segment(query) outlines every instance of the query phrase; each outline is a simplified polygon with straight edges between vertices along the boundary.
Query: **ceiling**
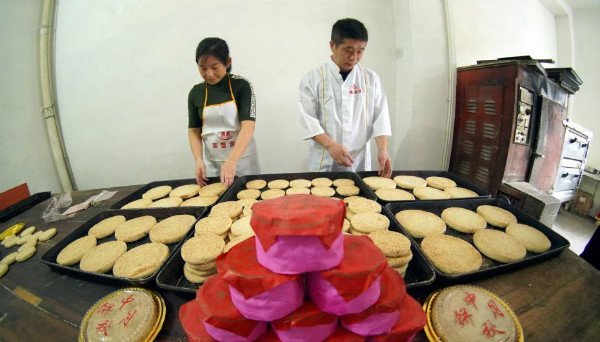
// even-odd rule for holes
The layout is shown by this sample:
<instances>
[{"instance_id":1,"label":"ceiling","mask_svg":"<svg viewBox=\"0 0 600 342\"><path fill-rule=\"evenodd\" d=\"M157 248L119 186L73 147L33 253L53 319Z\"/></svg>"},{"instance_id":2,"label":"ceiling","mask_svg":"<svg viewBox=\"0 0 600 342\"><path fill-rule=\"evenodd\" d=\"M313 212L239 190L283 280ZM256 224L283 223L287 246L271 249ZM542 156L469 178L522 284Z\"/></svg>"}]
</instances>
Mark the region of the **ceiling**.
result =
<instances>
[{"instance_id":1,"label":"ceiling","mask_svg":"<svg viewBox=\"0 0 600 342\"><path fill-rule=\"evenodd\" d=\"M566 2L572 10L585 9L600 9L600 0L566 0Z\"/></svg>"}]
</instances>

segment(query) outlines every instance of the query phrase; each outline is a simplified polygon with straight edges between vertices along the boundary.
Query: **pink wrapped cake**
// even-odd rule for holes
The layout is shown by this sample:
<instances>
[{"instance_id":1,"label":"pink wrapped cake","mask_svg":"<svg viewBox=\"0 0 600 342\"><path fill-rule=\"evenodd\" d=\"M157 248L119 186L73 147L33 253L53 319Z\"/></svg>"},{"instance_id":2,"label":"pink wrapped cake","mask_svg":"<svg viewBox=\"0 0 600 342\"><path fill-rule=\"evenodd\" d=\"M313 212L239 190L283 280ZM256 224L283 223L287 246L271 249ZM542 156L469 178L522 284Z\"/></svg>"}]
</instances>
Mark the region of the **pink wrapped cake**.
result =
<instances>
[{"instance_id":1,"label":"pink wrapped cake","mask_svg":"<svg viewBox=\"0 0 600 342\"><path fill-rule=\"evenodd\" d=\"M337 315L346 315L360 312L368 308L379 299L381 287L381 274L387 266L387 261L381 250L372 243L371 239L366 236L346 236L344 240L344 256L340 264L336 267L325 271L309 273L306 277L306 282L309 295L317 306L325 312Z\"/></svg>"},{"instance_id":2,"label":"pink wrapped cake","mask_svg":"<svg viewBox=\"0 0 600 342\"><path fill-rule=\"evenodd\" d=\"M289 275L273 273L258 262L256 255L255 238L253 237L238 244L227 253L220 256L217 261L218 272L223 280L228 284L232 301L241 314L249 319L260 321L271 321L284 317L301 306L304 299L304 280L302 275Z\"/></svg>"},{"instance_id":3,"label":"pink wrapped cake","mask_svg":"<svg viewBox=\"0 0 600 342\"><path fill-rule=\"evenodd\" d=\"M263 266L276 273L289 274L298 274L329 269L338 265L343 256L343 239L342 228L346 208L344 202L337 199L326 198L309 195L292 195L264 201L254 204L252 216L250 223L257 237L255 241L258 261Z\"/></svg>"},{"instance_id":4,"label":"pink wrapped cake","mask_svg":"<svg viewBox=\"0 0 600 342\"><path fill-rule=\"evenodd\" d=\"M365 341L365 337L359 335L349 331L340 326L338 326L332 335L322 342L363 342Z\"/></svg>"},{"instance_id":5,"label":"pink wrapped cake","mask_svg":"<svg viewBox=\"0 0 600 342\"><path fill-rule=\"evenodd\" d=\"M311 301L306 300L301 307L289 315L281 319L271 322L274 331L281 341L286 342L319 342L323 341L331 335L335 330L338 324L338 318L334 315L323 312Z\"/></svg>"},{"instance_id":6,"label":"pink wrapped cake","mask_svg":"<svg viewBox=\"0 0 600 342\"><path fill-rule=\"evenodd\" d=\"M200 310L198 311L199 317L209 335L221 342L251 342L255 340L263 334L267 327L267 323L247 319L235 307L232 302L228 285L218 274L209 278L198 290L196 300Z\"/></svg>"},{"instance_id":7,"label":"pink wrapped cake","mask_svg":"<svg viewBox=\"0 0 600 342\"><path fill-rule=\"evenodd\" d=\"M263 335L256 340L256 342L282 342L272 329L269 328Z\"/></svg>"},{"instance_id":8,"label":"pink wrapped cake","mask_svg":"<svg viewBox=\"0 0 600 342\"><path fill-rule=\"evenodd\" d=\"M427 317L420 304L410 296L407 295L402 303L400 310L400 314L396 323L388 334L385 334L369 337L368 342L411 342L416 334L423 329L426 324Z\"/></svg>"},{"instance_id":9,"label":"pink wrapped cake","mask_svg":"<svg viewBox=\"0 0 600 342\"><path fill-rule=\"evenodd\" d=\"M203 323L199 319L199 307L196 301L191 301L184 304L180 307L179 314L179 318L182 325L190 342L217 342L217 340L213 339L208 333L205 328Z\"/></svg>"},{"instance_id":10,"label":"pink wrapped cake","mask_svg":"<svg viewBox=\"0 0 600 342\"><path fill-rule=\"evenodd\" d=\"M341 319L342 325L347 329L357 334L364 336L385 334L389 333L392 328L396 323L400 314L399 310L406 296L406 289L404 281L397 272L387 266L381 276L381 293L379 298L376 303L367 309L359 313L342 316Z\"/></svg>"}]
</instances>

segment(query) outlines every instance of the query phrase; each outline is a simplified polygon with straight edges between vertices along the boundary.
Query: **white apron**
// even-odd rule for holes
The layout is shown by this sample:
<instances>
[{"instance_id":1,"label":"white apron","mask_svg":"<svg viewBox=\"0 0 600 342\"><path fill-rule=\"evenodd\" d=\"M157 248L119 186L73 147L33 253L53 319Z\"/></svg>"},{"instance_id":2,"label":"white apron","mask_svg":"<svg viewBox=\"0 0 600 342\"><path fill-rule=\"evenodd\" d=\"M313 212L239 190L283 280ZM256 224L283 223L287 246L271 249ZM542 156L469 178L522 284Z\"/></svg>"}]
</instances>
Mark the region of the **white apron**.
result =
<instances>
[{"instance_id":1,"label":"white apron","mask_svg":"<svg viewBox=\"0 0 600 342\"><path fill-rule=\"evenodd\" d=\"M344 167L335 163L327 151L315 141L310 141L309 171L371 171L370 139L383 135L391 137L391 128L386 95L378 75L374 72L360 65L356 65L344 81L339 73L339 68L331 59L325 65L308 73L301 82L299 91L300 93L299 106L303 131L303 139L309 139L322 133L329 135L333 140L343 145L349 152L355 161L351 167Z\"/></svg>"},{"instance_id":2,"label":"white apron","mask_svg":"<svg viewBox=\"0 0 600 342\"><path fill-rule=\"evenodd\" d=\"M202 127L203 155L208 177L220 177L221 167L227 159L234 147L241 127L239 119L237 106L233 94L229 74L227 74L232 101L207 106L208 94L208 87L205 87L205 94L204 107L202 113ZM260 170L254 138L253 137L245 152L238 162L236 168L236 176L256 174L260 174Z\"/></svg>"}]
</instances>

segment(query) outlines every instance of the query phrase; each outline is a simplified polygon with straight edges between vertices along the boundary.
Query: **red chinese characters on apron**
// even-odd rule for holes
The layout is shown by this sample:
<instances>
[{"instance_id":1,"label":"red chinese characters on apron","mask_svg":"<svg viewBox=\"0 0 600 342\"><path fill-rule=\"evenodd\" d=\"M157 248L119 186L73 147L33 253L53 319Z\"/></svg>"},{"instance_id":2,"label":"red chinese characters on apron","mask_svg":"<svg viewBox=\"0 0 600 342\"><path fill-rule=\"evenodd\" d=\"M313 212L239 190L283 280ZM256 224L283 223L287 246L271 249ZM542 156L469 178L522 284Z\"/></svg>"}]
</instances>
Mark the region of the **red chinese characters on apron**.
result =
<instances>
[{"instance_id":1,"label":"red chinese characters on apron","mask_svg":"<svg viewBox=\"0 0 600 342\"><path fill-rule=\"evenodd\" d=\"M227 159L234 147L241 127L238 115L238 111L231 85L231 80L228 75L229 88L232 100L217 104L207 106L208 96L208 87L205 87L205 94L204 107L202 113L203 126L202 127L202 139L204 143L203 152L208 176L213 177L219 175L221 166ZM237 168L236 175L240 175L260 173L260 169L256 155L256 146L253 139L245 152L243 156L238 163Z\"/></svg>"}]
</instances>

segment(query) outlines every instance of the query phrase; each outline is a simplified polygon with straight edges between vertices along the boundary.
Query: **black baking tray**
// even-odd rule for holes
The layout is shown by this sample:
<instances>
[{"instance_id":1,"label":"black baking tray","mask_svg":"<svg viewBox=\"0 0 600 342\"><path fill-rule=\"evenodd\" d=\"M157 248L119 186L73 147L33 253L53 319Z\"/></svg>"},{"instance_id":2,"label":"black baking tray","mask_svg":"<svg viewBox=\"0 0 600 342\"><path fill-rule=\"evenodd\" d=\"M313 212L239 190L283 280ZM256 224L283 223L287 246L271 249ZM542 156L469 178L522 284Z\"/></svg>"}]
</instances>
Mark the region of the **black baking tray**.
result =
<instances>
[{"instance_id":1,"label":"black baking tray","mask_svg":"<svg viewBox=\"0 0 600 342\"><path fill-rule=\"evenodd\" d=\"M131 202L135 200L141 199L143 194L147 191L155 187L166 185L170 186L174 189L180 186L190 184L197 184L195 179L180 179L176 180L156 181L143 186L110 207L110 209L120 209L126 204ZM220 182L220 177L209 177L207 183L210 184ZM157 208L143 208L150 210L154 210ZM122 209L125 210L141 210L139 209ZM224 194L219 197L221 198Z\"/></svg>"},{"instance_id":2,"label":"black baking tray","mask_svg":"<svg viewBox=\"0 0 600 342\"><path fill-rule=\"evenodd\" d=\"M158 286L163 289L184 294L195 294L201 284L195 284L188 281L183 274L183 270L184 262L178 249L157 276L156 281ZM426 260L421 251L416 247L415 243L411 239L411 249L413 256L406 271L405 280L407 289L422 287L433 283L435 279L435 273L432 267ZM384 207L382 207L382 214L390 219L390 230L396 231L405 234L399 227L398 223L393 219L393 215Z\"/></svg>"},{"instance_id":3,"label":"black baking tray","mask_svg":"<svg viewBox=\"0 0 600 342\"><path fill-rule=\"evenodd\" d=\"M39 259L51 268L58 272L74 275L85 279L90 280L113 284L124 284L128 285L141 286L149 284L153 282L160 269L151 276L141 279L132 279L114 276L111 272L103 274L95 273L81 270L78 264L71 266L64 266L56 263L56 259L61 250L75 240L86 235L89 229L97 223L109 217L123 215L127 220L147 215L155 217L159 222L171 216L187 214L196 217L196 220L202 218L207 211L207 207L181 207L177 208L161 208L146 210L108 210L101 213L91 219L72 232L54 246ZM186 237L179 242L166 245L169 247L170 253L167 260L177 251L185 239L193 233L195 227L192 227ZM148 235L146 237L134 242L127 243L128 250L151 241ZM97 244L115 240L114 234L105 238L99 240Z\"/></svg>"},{"instance_id":4,"label":"black baking tray","mask_svg":"<svg viewBox=\"0 0 600 342\"><path fill-rule=\"evenodd\" d=\"M481 268L477 271L471 273L460 275L449 275L440 271L426 259L437 274L437 279L447 283L467 282L475 279L494 276L494 275L524 267L531 264L539 262L554 256L558 256L563 250L569 247L569 241L557 233L534 218L507 203L504 199L498 198L489 198L487 199L464 199L412 202L400 202L387 204L386 208L394 215L400 211L410 209L415 209L427 211L440 216L443 210L450 207L459 207L468 209L476 212L477 207L481 205L493 205L508 210L516 216L518 223L526 224L538 230L547 236L551 243L551 248L546 252L538 254L527 252L525 258L519 261L507 264L498 262L490 259L482 254L483 262ZM473 234L462 233L447 227L445 234L463 239L473 245ZM414 238L406 233L417 245L419 250L422 252L420 246L421 239ZM503 231L505 230L488 224L486 229L494 229ZM394 220L403 231L402 227L394 217Z\"/></svg>"},{"instance_id":5,"label":"black baking tray","mask_svg":"<svg viewBox=\"0 0 600 342\"><path fill-rule=\"evenodd\" d=\"M254 175L242 176L238 178L221 198L218 202L233 201L238 200L237 193L242 190L246 189L246 183L252 180L261 179L268 182L273 180L282 179L290 181L297 179L304 179L311 180L317 178L328 178L332 180L343 178L353 180L360 191L358 195L372 200L376 200L376 196L356 173L352 172L306 172L304 173L292 173L270 174ZM346 196L341 196L336 192L333 197L342 199ZM261 191L265 191L269 189L265 187Z\"/></svg>"},{"instance_id":6,"label":"black baking tray","mask_svg":"<svg viewBox=\"0 0 600 342\"><path fill-rule=\"evenodd\" d=\"M390 221L389 230L401 233L408 237L411 242L411 250L413 257L410 262L404 277L407 289L411 289L426 286L431 284L435 281L436 275L433 268L422 253L422 252L408 234L401 229L399 223L394 218L391 212L386 207L382 206L381 214L386 216Z\"/></svg>"},{"instance_id":7,"label":"black baking tray","mask_svg":"<svg viewBox=\"0 0 600 342\"><path fill-rule=\"evenodd\" d=\"M457 185L459 187L465 188L476 192L478 196L472 198L490 198L491 194L456 175L450 172L446 171L424 170L401 170L397 171L393 171L391 177L392 179L397 176L403 175L420 177L424 179L434 176L439 177L444 177L453 180ZM362 171L357 174L362 178L374 176L378 176L378 171ZM384 205L389 203L406 202L404 201L387 201L377 198L378 201ZM415 201L434 201L432 200L421 200L415 197ZM401 189L412 193L412 190L406 189Z\"/></svg>"},{"instance_id":8,"label":"black baking tray","mask_svg":"<svg viewBox=\"0 0 600 342\"><path fill-rule=\"evenodd\" d=\"M185 277L183 273L183 269L185 262L181 256L180 248L178 248L173 255L159 272L156 278L156 284L161 288L173 292L184 294L195 294L198 289L202 284L198 282L198 284L189 282Z\"/></svg>"},{"instance_id":9,"label":"black baking tray","mask_svg":"<svg viewBox=\"0 0 600 342\"><path fill-rule=\"evenodd\" d=\"M11 218L14 217L51 197L51 192L41 192L30 196L0 211L0 222L5 222Z\"/></svg>"}]
</instances>

